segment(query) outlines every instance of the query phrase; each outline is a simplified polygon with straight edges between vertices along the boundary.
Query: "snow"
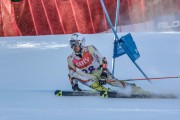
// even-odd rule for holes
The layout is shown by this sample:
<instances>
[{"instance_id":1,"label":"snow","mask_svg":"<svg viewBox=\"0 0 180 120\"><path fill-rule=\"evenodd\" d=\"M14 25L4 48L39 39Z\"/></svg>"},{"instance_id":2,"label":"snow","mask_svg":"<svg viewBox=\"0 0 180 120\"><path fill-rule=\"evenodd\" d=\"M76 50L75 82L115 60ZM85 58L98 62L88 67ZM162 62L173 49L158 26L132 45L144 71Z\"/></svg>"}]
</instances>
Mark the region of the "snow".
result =
<instances>
[{"instance_id":1,"label":"snow","mask_svg":"<svg viewBox=\"0 0 180 120\"><path fill-rule=\"evenodd\" d=\"M180 99L104 99L100 97L58 97L53 94L54 90L58 89L67 90L72 90L67 75L67 67L66 58L71 52L68 42L69 35L51 35L49 36L37 36L15 37L1 37L0 40L0 120L57 120L62 119L70 120L74 119L83 120L100 120L98 119L107 120L133 120L140 120L144 119L148 120L157 119L170 120L168 119L176 120L180 120ZM180 62L179 64L180 56L180 34L176 33L131 33L134 39L140 52L141 56L137 61L137 63L149 77L175 76L180 75ZM167 80L153 80L151 85L148 81L135 81L136 84L147 90L159 93L173 93L178 96L180 96L180 79L169 79ZM113 34L110 33L106 34L98 34L86 35L86 45L93 44L103 55L107 57L109 64L109 68L111 71L111 62L113 46ZM115 76L120 79L139 78L144 78L126 55L116 59ZM81 89L90 89L88 88L80 84ZM127 33L123 33L118 35L121 36Z\"/></svg>"}]
</instances>

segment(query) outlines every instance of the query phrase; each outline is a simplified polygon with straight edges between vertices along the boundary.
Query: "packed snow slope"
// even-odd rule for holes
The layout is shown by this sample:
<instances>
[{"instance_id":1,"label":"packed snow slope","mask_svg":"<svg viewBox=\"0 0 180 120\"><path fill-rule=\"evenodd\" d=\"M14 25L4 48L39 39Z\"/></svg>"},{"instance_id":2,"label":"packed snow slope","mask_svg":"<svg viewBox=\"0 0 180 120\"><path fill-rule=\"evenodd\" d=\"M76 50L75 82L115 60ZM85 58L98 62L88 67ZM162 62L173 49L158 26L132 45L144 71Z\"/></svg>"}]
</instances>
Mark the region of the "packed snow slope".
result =
<instances>
[{"instance_id":1,"label":"packed snow slope","mask_svg":"<svg viewBox=\"0 0 180 120\"><path fill-rule=\"evenodd\" d=\"M1 37L0 40L0 120L57 120L62 119L70 120L74 119L83 120L95 120L99 119L106 120L133 120L131 119L137 120L144 119L148 120L157 119L170 120L168 119L179 120L180 118L180 99L105 99L98 97L58 97L53 94L54 90L58 89L67 90L71 90L71 86L69 82L67 74L68 74L66 58L72 51L69 45L69 40L70 35L58 35L54 36L33 36L19 37ZM132 33L132 35L140 53L141 57L136 61L137 63L149 77L153 77L176 76L180 75L180 34L176 33ZM139 86L147 90L159 93L172 93L180 97L180 79L165 79L163 80L152 80L152 84L147 81L133 81ZM86 45L94 45L108 60L109 66L107 67L111 70L111 63L113 51L113 34L97 34L85 35L86 39ZM139 78L144 78L138 70L128 57L129 56L125 55L116 59L115 76L120 79ZM86 87L80 84L81 89L90 89ZM123 33L118 35L121 36L127 33Z\"/></svg>"}]
</instances>

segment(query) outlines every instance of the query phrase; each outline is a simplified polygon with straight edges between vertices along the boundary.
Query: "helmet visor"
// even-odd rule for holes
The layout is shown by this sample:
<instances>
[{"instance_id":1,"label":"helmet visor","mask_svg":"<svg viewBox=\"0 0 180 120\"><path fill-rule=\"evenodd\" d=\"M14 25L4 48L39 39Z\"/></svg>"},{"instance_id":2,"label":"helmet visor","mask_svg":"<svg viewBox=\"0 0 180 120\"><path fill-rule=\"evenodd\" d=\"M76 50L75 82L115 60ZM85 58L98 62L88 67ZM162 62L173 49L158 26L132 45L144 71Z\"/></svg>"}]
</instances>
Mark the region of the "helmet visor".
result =
<instances>
[{"instance_id":1,"label":"helmet visor","mask_svg":"<svg viewBox=\"0 0 180 120\"><path fill-rule=\"evenodd\" d=\"M80 40L70 40L70 45L72 49L74 46L80 46L81 42L80 44Z\"/></svg>"}]
</instances>

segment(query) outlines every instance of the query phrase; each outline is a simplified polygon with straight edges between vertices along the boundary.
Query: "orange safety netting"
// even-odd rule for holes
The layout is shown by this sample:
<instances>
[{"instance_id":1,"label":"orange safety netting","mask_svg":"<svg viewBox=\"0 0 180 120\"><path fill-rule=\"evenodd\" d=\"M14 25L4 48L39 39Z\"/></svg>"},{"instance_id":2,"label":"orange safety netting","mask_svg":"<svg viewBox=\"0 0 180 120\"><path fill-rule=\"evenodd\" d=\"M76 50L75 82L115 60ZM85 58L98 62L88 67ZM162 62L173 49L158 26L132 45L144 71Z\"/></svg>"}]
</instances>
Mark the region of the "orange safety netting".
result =
<instances>
[{"instance_id":1,"label":"orange safety netting","mask_svg":"<svg viewBox=\"0 0 180 120\"><path fill-rule=\"evenodd\" d=\"M109 26L106 19L99 0L23 0L20 2L11 2L11 0L0 0L0 36L6 36L37 35L60 34L67 34L75 32L88 33L96 33L106 31L109 29ZM134 23L138 23L143 22L152 18L152 17L160 15L169 12L174 13L179 12L180 4L180 0L121 0L120 8L119 25L130 25ZM117 0L104 0L107 9L111 19L114 25L115 18L116 4ZM146 24L144 24L144 28L146 29ZM134 29L132 25L131 27L132 31Z\"/></svg>"}]
</instances>

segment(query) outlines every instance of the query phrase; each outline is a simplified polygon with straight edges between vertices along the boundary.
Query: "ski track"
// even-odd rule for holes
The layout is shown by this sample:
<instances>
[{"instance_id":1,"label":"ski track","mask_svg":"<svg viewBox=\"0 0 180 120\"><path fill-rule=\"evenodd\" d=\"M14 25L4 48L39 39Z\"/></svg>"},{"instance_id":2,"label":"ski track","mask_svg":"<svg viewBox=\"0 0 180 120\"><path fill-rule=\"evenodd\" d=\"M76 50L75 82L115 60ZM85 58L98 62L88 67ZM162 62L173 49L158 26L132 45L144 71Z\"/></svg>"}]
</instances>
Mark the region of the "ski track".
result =
<instances>
[{"instance_id":1,"label":"ski track","mask_svg":"<svg viewBox=\"0 0 180 120\"><path fill-rule=\"evenodd\" d=\"M36 119L35 120L41 119L46 120L52 119L57 120L61 118L66 120L77 119L83 120L84 119L90 120L94 119L96 120L101 119L108 120L110 119L117 120L121 119L130 120L135 117L137 119L145 119L149 120L159 118L157 119L169 120L170 118L174 120L178 120L180 116L180 99L149 99L135 98L131 99L121 98L108 98L106 99L99 96L84 96L64 97L54 96L54 90L1 90L0 93L1 97L0 102L0 120L12 120L16 119L21 120L27 119L26 120Z\"/></svg>"}]
</instances>

